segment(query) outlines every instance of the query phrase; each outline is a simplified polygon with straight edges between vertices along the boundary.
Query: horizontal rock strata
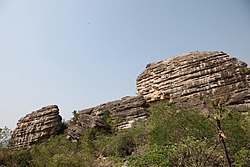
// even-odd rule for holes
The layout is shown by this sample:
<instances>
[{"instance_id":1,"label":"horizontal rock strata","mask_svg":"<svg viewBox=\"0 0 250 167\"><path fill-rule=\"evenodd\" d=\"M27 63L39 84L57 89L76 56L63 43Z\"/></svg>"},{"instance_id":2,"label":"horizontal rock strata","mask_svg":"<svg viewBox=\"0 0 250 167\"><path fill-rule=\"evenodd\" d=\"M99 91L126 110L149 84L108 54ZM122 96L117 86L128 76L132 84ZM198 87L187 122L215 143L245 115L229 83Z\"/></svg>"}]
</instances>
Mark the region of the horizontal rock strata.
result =
<instances>
[{"instance_id":1,"label":"horizontal rock strata","mask_svg":"<svg viewBox=\"0 0 250 167\"><path fill-rule=\"evenodd\" d=\"M43 107L43 108L33 112L23 117L18 121L17 126L13 132L12 135L10 143L11 147L17 148L18 147L23 147L28 146L49 138L59 132L62 126L62 119L60 115L59 114L59 110L58 106L54 105L50 105L52 106Z\"/></svg>"},{"instance_id":2,"label":"horizontal rock strata","mask_svg":"<svg viewBox=\"0 0 250 167\"><path fill-rule=\"evenodd\" d=\"M84 129L91 127L96 127L100 129L108 130L110 127L109 125L113 123L115 127L119 129L123 129L131 127L134 122L139 119L142 119L147 117L147 115L145 111L146 102L143 98L142 96L128 96L121 99L122 100L117 100L99 105L98 106L82 110L78 112L79 116L79 120L77 124L69 127L68 130L68 134L67 138L70 139L79 139L80 136Z\"/></svg>"},{"instance_id":3,"label":"horizontal rock strata","mask_svg":"<svg viewBox=\"0 0 250 167\"><path fill-rule=\"evenodd\" d=\"M67 134L67 139L74 140L78 140L85 129L90 128L96 128L100 130L105 132L109 132L111 128L109 124L106 121L106 120L99 116L95 116L87 114L79 114L79 119L75 125L70 125L72 126L68 127Z\"/></svg>"},{"instance_id":4,"label":"horizontal rock strata","mask_svg":"<svg viewBox=\"0 0 250 167\"><path fill-rule=\"evenodd\" d=\"M247 80L250 88L250 67L248 67L249 74L248 72L247 76Z\"/></svg>"},{"instance_id":5,"label":"horizontal rock strata","mask_svg":"<svg viewBox=\"0 0 250 167\"><path fill-rule=\"evenodd\" d=\"M174 56L174 57L157 62L148 64L145 70L138 76L136 86L137 84L137 94L143 96L147 102L150 102L161 99L167 99L173 102L190 98L190 97L199 96L213 97L217 90L226 88L227 92L233 99L231 101L231 105L241 105L248 106L249 102L250 88L249 89L250 77L250 70L247 66L247 64L232 57L223 52L216 51L214 52L190 52Z\"/></svg>"}]
</instances>

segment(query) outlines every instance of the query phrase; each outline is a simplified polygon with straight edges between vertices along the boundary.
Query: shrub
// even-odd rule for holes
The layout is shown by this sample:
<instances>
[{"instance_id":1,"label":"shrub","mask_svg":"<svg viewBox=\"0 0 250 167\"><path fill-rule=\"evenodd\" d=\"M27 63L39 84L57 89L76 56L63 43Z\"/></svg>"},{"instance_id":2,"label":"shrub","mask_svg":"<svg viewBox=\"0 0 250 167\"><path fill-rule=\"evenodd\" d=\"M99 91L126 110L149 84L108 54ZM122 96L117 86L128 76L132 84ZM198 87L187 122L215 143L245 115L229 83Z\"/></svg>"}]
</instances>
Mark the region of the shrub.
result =
<instances>
[{"instance_id":1,"label":"shrub","mask_svg":"<svg viewBox=\"0 0 250 167\"><path fill-rule=\"evenodd\" d=\"M185 110L177 113L176 112L170 116L161 118L161 119L165 121L162 121L156 124L152 129L150 135L151 143L154 143L160 145L168 145L173 143L177 143L183 138L187 138L187 136L191 136L200 139L204 139L208 138L213 140L216 136L216 129L215 129L213 124L197 111L193 110Z\"/></svg>"},{"instance_id":2,"label":"shrub","mask_svg":"<svg viewBox=\"0 0 250 167\"><path fill-rule=\"evenodd\" d=\"M83 157L76 155L57 154L53 155L50 159L49 164L48 162L47 166L52 167L84 167L88 165L85 162L85 161L84 157Z\"/></svg>"},{"instance_id":3,"label":"shrub","mask_svg":"<svg viewBox=\"0 0 250 167\"><path fill-rule=\"evenodd\" d=\"M244 148L239 151L233 156L232 157L234 161L233 164L233 166L248 167L250 166L250 149L248 148Z\"/></svg>"},{"instance_id":4,"label":"shrub","mask_svg":"<svg viewBox=\"0 0 250 167\"><path fill-rule=\"evenodd\" d=\"M227 138L227 143L229 150L231 154L234 154L240 150L244 147L250 146L250 134L248 133L244 130L244 126L246 126L244 119L244 115L236 111L232 111L229 115L222 120L222 127ZM250 126L250 124L248 124L248 129Z\"/></svg>"},{"instance_id":5,"label":"shrub","mask_svg":"<svg viewBox=\"0 0 250 167\"><path fill-rule=\"evenodd\" d=\"M176 151L171 155L172 157L172 162L171 166L194 166L198 167L203 166L226 166L226 162L224 156L223 150L220 147L220 142L218 141L211 144L209 139L198 139L191 136L187 136L187 138L182 138L180 142L176 144Z\"/></svg>"},{"instance_id":6,"label":"shrub","mask_svg":"<svg viewBox=\"0 0 250 167\"><path fill-rule=\"evenodd\" d=\"M134 137L130 131L124 131L120 133L118 133L113 137L111 139L109 144L105 146L103 150L102 149L102 154L105 156L114 156L118 158L120 157L124 157L132 154L136 145L136 141L135 141Z\"/></svg>"},{"instance_id":7,"label":"shrub","mask_svg":"<svg viewBox=\"0 0 250 167\"><path fill-rule=\"evenodd\" d=\"M30 161L32 160L32 154L31 154L29 149L19 149L17 150L6 150L4 153L4 161L6 165L7 166L11 166L16 167L14 166L21 167L26 167L31 165Z\"/></svg>"},{"instance_id":8,"label":"shrub","mask_svg":"<svg viewBox=\"0 0 250 167\"><path fill-rule=\"evenodd\" d=\"M176 152L176 146L174 145L164 146L160 146L156 144L152 144L154 145L149 146L145 152L141 153L137 153L133 154L127 158L128 164L129 167L134 167L134 166L138 167L151 166L157 166L161 167L170 166L171 162L171 157L174 152Z\"/></svg>"}]
</instances>

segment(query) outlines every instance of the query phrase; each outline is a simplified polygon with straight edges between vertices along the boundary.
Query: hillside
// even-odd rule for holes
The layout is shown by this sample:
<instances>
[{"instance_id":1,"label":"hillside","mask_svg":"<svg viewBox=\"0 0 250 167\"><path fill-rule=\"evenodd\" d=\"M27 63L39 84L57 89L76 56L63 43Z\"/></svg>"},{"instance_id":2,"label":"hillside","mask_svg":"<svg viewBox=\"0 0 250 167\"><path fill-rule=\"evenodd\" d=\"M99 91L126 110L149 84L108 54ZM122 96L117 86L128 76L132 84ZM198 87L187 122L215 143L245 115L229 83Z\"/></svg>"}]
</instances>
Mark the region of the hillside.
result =
<instances>
[{"instance_id":1,"label":"hillside","mask_svg":"<svg viewBox=\"0 0 250 167\"><path fill-rule=\"evenodd\" d=\"M136 79L137 96L127 96L92 107L73 112L72 118L68 121L62 121L58 105L50 105L34 111L19 119L16 128L12 133L9 141L10 132L6 129L0 129L1 140L0 165L7 166L21 166L50 167L73 166L108 167L117 166L130 167L197 166L250 166L250 69L247 64L220 51L189 52L160 61L148 64L143 72Z\"/></svg>"},{"instance_id":2,"label":"hillside","mask_svg":"<svg viewBox=\"0 0 250 167\"><path fill-rule=\"evenodd\" d=\"M149 104L151 105L147 109L148 119L139 121L133 128L122 130L117 130L113 128L109 133L100 131L96 128L89 128L82 134L77 142L73 142L66 139L66 129L59 134L39 144L34 145L28 148L13 149L1 149L1 155L6 166L46 166L50 167L57 166L69 166L73 167L88 166L132 166L160 166L227 166L223 145L220 141L218 130L216 128L213 116L214 108L210 109L210 117L206 116L196 109L170 104L165 101L160 101ZM233 166L250 166L250 133L249 129L250 125L250 117L249 112L240 113L229 108L222 108L222 117L221 122L223 133L226 137L226 142L230 157Z\"/></svg>"}]
</instances>

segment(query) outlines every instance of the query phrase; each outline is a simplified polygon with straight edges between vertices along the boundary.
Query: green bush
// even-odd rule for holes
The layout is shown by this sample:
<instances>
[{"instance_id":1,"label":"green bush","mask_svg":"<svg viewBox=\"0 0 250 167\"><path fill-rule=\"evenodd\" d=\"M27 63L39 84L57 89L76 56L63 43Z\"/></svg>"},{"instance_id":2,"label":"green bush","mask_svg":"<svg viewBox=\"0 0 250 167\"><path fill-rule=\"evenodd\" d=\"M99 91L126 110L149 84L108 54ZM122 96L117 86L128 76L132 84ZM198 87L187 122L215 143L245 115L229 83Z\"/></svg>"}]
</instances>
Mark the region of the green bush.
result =
<instances>
[{"instance_id":1,"label":"green bush","mask_svg":"<svg viewBox=\"0 0 250 167\"><path fill-rule=\"evenodd\" d=\"M248 148L244 148L242 149L236 153L233 157L234 160L233 165L236 166L245 167L249 167L250 165L250 149Z\"/></svg>"},{"instance_id":2,"label":"green bush","mask_svg":"<svg viewBox=\"0 0 250 167\"><path fill-rule=\"evenodd\" d=\"M31 163L30 163L32 159L33 158L31 153L29 149L19 149L17 150L6 150L4 153L4 161L6 165L6 166L13 167L11 166L16 167L24 167L31 166Z\"/></svg>"},{"instance_id":3,"label":"green bush","mask_svg":"<svg viewBox=\"0 0 250 167\"><path fill-rule=\"evenodd\" d=\"M205 166L225 166L227 165L225 160L223 151L220 147L220 142L217 141L217 143L215 142L210 143L210 139L199 139L189 136L186 138L182 138L180 142L176 144L176 151L171 155L172 159L172 163L171 166L194 166L198 167Z\"/></svg>"},{"instance_id":4,"label":"green bush","mask_svg":"<svg viewBox=\"0 0 250 167\"><path fill-rule=\"evenodd\" d=\"M121 157L125 157L126 156L131 155L132 151L133 152L136 145L135 139L134 139L133 135L130 134L132 133L122 133L118 135L114 138L114 139L112 143L114 146L114 150L115 156Z\"/></svg>"},{"instance_id":5,"label":"green bush","mask_svg":"<svg viewBox=\"0 0 250 167\"><path fill-rule=\"evenodd\" d=\"M127 158L128 164L129 167L139 167L152 166L156 166L161 167L170 166L172 160L170 159L173 157L171 157L176 151L176 146L174 145L166 146L162 146L155 144L151 145L142 153L135 153L130 156Z\"/></svg>"},{"instance_id":6,"label":"green bush","mask_svg":"<svg viewBox=\"0 0 250 167\"><path fill-rule=\"evenodd\" d=\"M178 142L183 138L187 138L189 136L196 137L194 138L201 139L206 139L208 138L212 140L217 137L217 132L213 124L207 119L197 111L193 110L182 110L184 111L175 112L170 116L164 118L163 116L161 119L164 120L158 123L155 123L155 125L152 129L150 135L151 143L154 143L160 145L167 145Z\"/></svg>"},{"instance_id":7,"label":"green bush","mask_svg":"<svg viewBox=\"0 0 250 167\"><path fill-rule=\"evenodd\" d=\"M222 120L222 127L227 138L227 144L232 155L233 154L234 154L240 150L244 147L250 146L250 133L247 133L246 129L248 129L244 127L250 127L250 124L248 124L245 122L245 118L246 116L241 113L236 111L232 111L229 115Z\"/></svg>"},{"instance_id":8,"label":"green bush","mask_svg":"<svg viewBox=\"0 0 250 167\"><path fill-rule=\"evenodd\" d=\"M127 156L131 154L136 146L135 138L134 137L130 131L124 131L126 132L118 133L114 136L111 137L109 141L105 147L103 147L102 154L104 156L113 156L113 158L116 157L118 158Z\"/></svg>"},{"instance_id":9,"label":"green bush","mask_svg":"<svg viewBox=\"0 0 250 167\"><path fill-rule=\"evenodd\" d=\"M88 165L86 163L85 165L85 161L84 157L82 157L75 155L56 154L54 155L50 158L49 164L48 162L47 166L52 167L84 167Z\"/></svg>"}]
</instances>

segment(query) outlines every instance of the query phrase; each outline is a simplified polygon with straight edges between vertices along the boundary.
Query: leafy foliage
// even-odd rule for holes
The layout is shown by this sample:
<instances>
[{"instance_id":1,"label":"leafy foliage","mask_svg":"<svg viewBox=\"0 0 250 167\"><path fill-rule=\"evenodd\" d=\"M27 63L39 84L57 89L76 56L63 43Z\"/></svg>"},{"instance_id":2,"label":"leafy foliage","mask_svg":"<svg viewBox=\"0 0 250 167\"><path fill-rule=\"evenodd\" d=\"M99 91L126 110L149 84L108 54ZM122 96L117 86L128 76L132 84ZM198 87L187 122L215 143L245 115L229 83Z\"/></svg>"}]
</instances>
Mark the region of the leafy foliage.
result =
<instances>
[{"instance_id":1,"label":"leafy foliage","mask_svg":"<svg viewBox=\"0 0 250 167\"><path fill-rule=\"evenodd\" d=\"M115 118L111 118L111 114L109 110L107 110L103 112L102 117L111 127L111 129L113 132L113 134L116 130L116 126L120 123L122 122L121 118L117 117Z\"/></svg>"},{"instance_id":2,"label":"leafy foliage","mask_svg":"<svg viewBox=\"0 0 250 167\"><path fill-rule=\"evenodd\" d=\"M11 131L12 130L8 129L9 128L5 126L4 128L0 128L0 148L6 147L8 145L10 137L11 137Z\"/></svg>"},{"instance_id":3,"label":"leafy foliage","mask_svg":"<svg viewBox=\"0 0 250 167\"><path fill-rule=\"evenodd\" d=\"M164 119L161 123L156 124L152 129L150 134L151 138L151 142L160 145L168 145L172 143L178 142L183 138L187 138L189 135L198 139L208 139L206 138L214 139L216 136L216 129L212 128L210 128L214 125L197 111L193 110L189 110L187 111L183 111L176 113L178 112L171 111L175 114L173 114L169 117L165 117L165 121ZM156 113L159 114L161 113Z\"/></svg>"},{"instance_id":4,"label":"leafy foliage","mask_svg":"<svg viewBox=\"0 0 250 167\"><path fill-rule=\"evenodd\" d=\"M146 152L134 154L130 156L127 158L128 162L128 166L135 166L139 167L150 166L155 166L153 165L160 166L169 166L171 163L171 158L172 154L176 152L176 148L178 148L174 145L166 146L162 146L155 144L151 145L144 151Z\"/></svg>"},{"instance_id":5,"label":"leafy foliage","mask_svg":"<svg viewBox=\"0 0 250 167\"><path fill-rule=\"evenodd\" d=\"M143 150L137 149L139 150L127 158L129 166L198 166L227 166L226 160L222 144L219 139L218 133L214 123L198 111L188 108L177 108L176 106L170 105L162 101L150 105L152 106L149 109L150 116L148 120L148 125L144 128L149 129L149 142ZM245 166L249 166L249 154L248 150L250 141L249 134L247 130L250 125L248 121L247 114L243 114L236 111L232 112L222 120L223 127L227 140L229 151L234 165ZM240 155L244 160L243 162L239 157Z\"/></svg>"},{"instance_id":6,"label":"leafy foliage","mask_svg":"<svg viewBox=\"0 0 250 167\"><path fill-rule=\"evenodd\" d=\"M70 120L70 124L76 125L78 123L79 119L79 115L78 111L73 110L75 111L72 112L73 116Z\"/></svg>"}]
</instances>

